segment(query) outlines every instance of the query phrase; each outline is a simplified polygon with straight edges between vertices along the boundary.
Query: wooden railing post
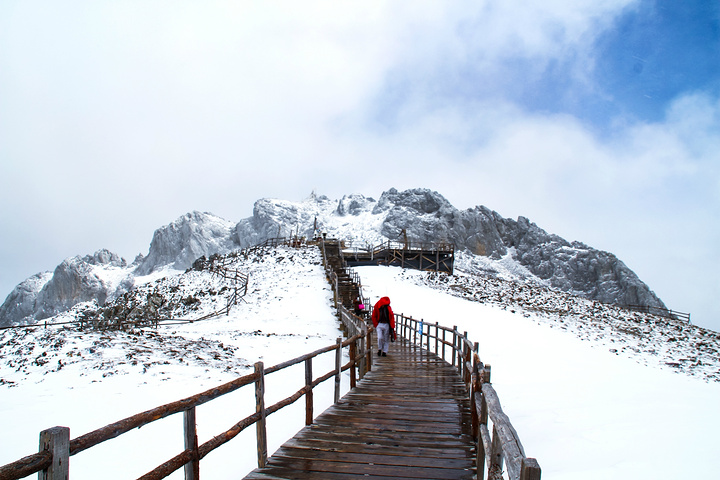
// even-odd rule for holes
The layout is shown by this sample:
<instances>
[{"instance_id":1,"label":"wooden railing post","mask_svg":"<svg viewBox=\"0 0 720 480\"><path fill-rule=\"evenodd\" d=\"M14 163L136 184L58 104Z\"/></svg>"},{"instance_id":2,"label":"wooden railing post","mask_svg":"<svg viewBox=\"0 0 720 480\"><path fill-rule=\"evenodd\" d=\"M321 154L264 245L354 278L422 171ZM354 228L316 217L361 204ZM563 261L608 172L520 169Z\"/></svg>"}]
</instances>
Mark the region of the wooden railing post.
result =
<instances>
[{"instance_id":1,"label":"wooden railing post","mask_svg":"<svg viewBox=\"0 0 720 480\"><path fill-rule=\"evenodd\" d=\"M465 346L464 337L460 334L458 335L457 356L457 360L458 364L457 365L458 373L464 382L463 368L464 360L464 350Z\"/></svg>"},{"instance_id":2,"label":"wooden railing post","mask_svg":"<svg viewBox=\"0 0 720 480\"><path fill-rule=\"evenodd\" d=\"M258 377L255 383L256 405L256 413L260 413L260 418L256 424L257 454L259 468L265 468L267 461L267 444L266 421L266 416L264 402L264 367L263 362L258 362L253 366Z\"/></svg>"},{"instance_id":3,"label":"wooden railing post","mask_svg":"<svg viewBox=\"0 0 720 480\"><path fill-rule=\"evenodd\" d=\"M476 393L480 390L480 374L479 370L480 366L479 358L476 354L473 359L473 368L471 380L470 399L471 414L472 434L476 440L479 436L479 414L475 400Z\"/></svg>"},{"instance_id":4,"label":"wooden railing post","mask_svg":"<svg viewBox=\"0 0 720 480\"><path fill-rule=\"evenodd\" d=\"M372 341L372 330L366 326L366 369L367 369L366 373L372 371L372 348L373 350Z\"/></svg>"},{"instance_id":5,"label":"wooden railing post","mask_svg":"<svg viewBox=\"0 0 720 480\"><path fill-rule=\"evenodd\" d=\"M484 476L486 453L486 446L490 445L488 426L488 407L485 396L482 392L482 384L486 383L490 383L490 378L491 368L488 364L478 371L478 379L475 396L473 403L479 398L480 408L477 413L478 431L478 435L476 453L476 468L478 479L482 480Z\"/></svg>"},{"instance_id":6,"label":"wooden railing post","mask_svg":"<svg viewBox=\"0 0 720 480\"><path fill-rule=\"evenodd\" d=\"M435 321L435 352L434 352L437 356L439 353L439 335L440 337L439 328L439 323Z\"/></svg>"},{"instance_id":7,"label":"wooden railing post","mask_svg":"<svg viewBox=\"0 0 720 480\"><path fill-rule=\"evenodd\" d=\"M365 344L365 340L366 336L362 335L358 340L359 344L359 363L358 367L359 371L358 375L360 380L362 380L367 370L366 361L367 358ZM363 333L362 330L357 332L359 334Z\"/></svg>"},{"instance_id":8,"label":"wooden railing post","mask_svg":"<svg viewBox=\"0 0 720 480\"><path fill-rule=\"evenodd\" d=\"M340 398L341 375L341 371L342 365L341 366L342 352L342 338L338 337L336 341L335 373L335 382L334 399L334 403L338 403Z\"/></svg>"},{"instance_id":9,"label":"wooden railing post","mask_svg":"<svg viewBox=\"0 0 720 480\"><path fill-rule=\"evenodd\" d=\"M501 476L503 465L502 441L495 425L493 425L492 440L490 456L490 463L488 466L488 480L494 480L498 478L502 478Z\"/></svg>"},{"instance_id":10,"label":"wooden railing post","mask_svg":"<svg viewBox=\"0 0 720 480\"><path fill-rule=\"evenodd\" d=\"M445 357L446 341L446 331L443 327L442 334L442 360L445 361Z\"/></svg>"},{"instance_id":11,"label":"wooden railing post","mask_svg":"<svg viewBox=\"0 0 720 480\"><path fill-rule=\"evenodd\" d=\"M451 366L456 366L457 348L457 326L453 326L453 347L451 352L452 358Z\"/></svg>"},{"instance_id":12,"label":"wooden railing post","mask_svg":"<svg viewBox=\"0 0 720 480\"><path fill-rule=\"evenodd\" d=\"M308 358L305 362L305 382L307 390L305 395L306 403L306 417L305 424L310 426L313 422L314 415L313 412L313 393L312 384L313 380L312 365L312 358Z\"/></svg>"},{"instance_id":13,"label":"wooden railing post","mask_svg":"<svg viewBox=\"0 0 720 480\"><path fill-rule=\"evenodd\" d=\"M40 471L38 476L39 480L67 480L69 477L69 451L70 437L69 428L57 426L40 432L39 447L39 451L49 451L52 455L52 463L47 469Z\"/></svg>"},{"instance_id":14,"label":"wooden railing post","mask_svg":"<svg viewBox=\"0 0 720 480\"><path fill-rule=\"evenodd\" d=\"M199 480L199 459L198 442L196 422L196 409L194 406L189 409L184 411L183 415L184 433L184 445L186 450L192 450L192 460L184 465L185 480Z\"/></svg>"},{"instance_id":15,"label":"wooden railing post","mask_svg":"<svg viewBox=\"0 0 720 480\"><path fill-rule=\"evenodd\" d=\"M431 325L429 324L427 325L426 344L426 349L429 353L430 351L430 345L431 335L430 333L431 329ZM424 325L424 321L421 321L423 325Z\"/></svg>"},{"instance_id":16,"label":"wooden railing post","mask_svg":"<svg viewBox=\"0 0 720 480\"><path fill-rule=\"evenodd\" d=\"M541 470L539 465L536 459L532 458L523 458L521 464L521 469L520 480L541 480Z\"/></svg>"},{"instance_id":17,"label":"wooden railing post","mask_svg":"<svg viewBox=\"0 0 720 480\"><path fill-rule=\"evenodd\" d=\"M468 337L467 332L464 333L465 339L463 342L465 354L463 364L463 380L466 386L469 386L471 381L471 368L468 366L471 364L472 356L472 351L468 345Z\"/></svg>"},{"instance_id":18,"label":"wooden railing post","mask_svg":"<svg viewBox=\"0 0 720 480\"><path fill-rule=\"evenodd\" d=\"M350 367L350 388L353 389L356 387L357 378L356 367L357 348L356 344L356 340L354 340L349 344Z\"/></svg>"},{"instance_id":19,"label":"wooden railing post","mask_svg":"<svg viewBox=\"0 0 720 480\"><path fill-rule=\"evenodd\" d=\"M337 275L334 274L334 272L333 271L334 284L334 303L336 310L338 307L338 305L340 301L339 298L339 287Z\"/></svg>"}]
</instances>

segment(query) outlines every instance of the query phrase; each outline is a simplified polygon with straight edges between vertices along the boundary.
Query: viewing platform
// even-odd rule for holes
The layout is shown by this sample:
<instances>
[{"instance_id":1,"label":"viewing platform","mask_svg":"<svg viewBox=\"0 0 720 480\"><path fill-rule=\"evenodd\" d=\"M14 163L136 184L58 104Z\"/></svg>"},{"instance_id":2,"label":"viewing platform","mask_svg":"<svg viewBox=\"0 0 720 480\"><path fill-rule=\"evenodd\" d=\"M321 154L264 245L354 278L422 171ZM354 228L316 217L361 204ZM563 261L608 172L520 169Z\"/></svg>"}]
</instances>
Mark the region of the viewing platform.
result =
<instances>
[{"instance_id":1,"label":"viewing platform","mask_svg":"<svg viewBox=\"0 0 720 480\"><path fill-rule=\"evenodd\" d=\"M417 243L388 241L377 246L371 247L361 247L349 245L345 245L342 250L343 257L348 266L381 265L399 266L403 268L411 268L426 271L438 271L452 274L454 263L454 245L445 243L421 244Z\"/></svg>"}]
</instances>

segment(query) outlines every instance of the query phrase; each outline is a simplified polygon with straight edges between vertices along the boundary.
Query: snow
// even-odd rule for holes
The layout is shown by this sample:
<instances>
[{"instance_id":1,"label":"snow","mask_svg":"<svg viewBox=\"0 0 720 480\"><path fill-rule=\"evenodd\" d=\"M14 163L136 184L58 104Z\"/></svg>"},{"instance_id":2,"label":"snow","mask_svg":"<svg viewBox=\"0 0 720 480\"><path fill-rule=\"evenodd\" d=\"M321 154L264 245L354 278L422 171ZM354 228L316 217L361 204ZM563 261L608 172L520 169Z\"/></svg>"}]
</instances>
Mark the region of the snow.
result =
<instances>
[{"instance_id":1,"label":"snow","mask_svg":"<svg viewBox=\"0 0 720 480\"><path fill-rule=\"evenodd\" d=\"M527 318L503 309L449 296L443 292L412 284L407 278L419 275L393 267L358 267L357 271L363 280L365 291L375 297L389 294L395 312L457 328L479 343L480 359L492 366L492 381L505 410L519 434L527 455L539 459L543 479L607 479L712 478L716 469L715 462L720 450L715 434L720 428L720 384L678 374L669 368L655 368L638 364L635 359L614 354L598 343L582 340L566 331L552 328L537 318Z\"/></svg>"},{"instance_id":2,"label":"snow","mask_svg":"<svg viewBox=\"0 0 720 480\"><path fill-rule=\"evenodd\" d=\"M713 434L720 430L720 384L714 376L720 360L700 356L698 342L690 343L694 330L677 342L708 364L682 370L667 365L663 352L679 352L662 348L663 336L648 336L656 346L654 356L625 340L618 329L579 328L571 315L541 313L524 303L522 308L469 296L427 274L393 267L358 267L365 294L375 300L386 295L392 299L393 311L467 331L471 339L478 342L481 359L492 366L492 380L504 408L519 434L527 455L538 459L545 479L605 479L712 478L720 447ZM210 320L125 332L81 332L60 328L7 330L0 334L0 422L5 433L0 440L0 466L36 451L39 431L57 425L69 426L73 438L133 414L201 392L251 371L254 363L262 360L267 367L334 343L340 332L332 306L332 296L316 250L279 249L237 264L250 275L249 294L228 313ZM182 417L176 414L71 457L71 478L78 479L136 477L182 451ZM186 311L184 318L198 318L224 305L224 296L197 293L219 291L223 281L209 273L192 271L145 283L142 288L171 292L181 297L193 294L202 301ZM201 478L238 479L255 467L255 433L252 427L201 461ZM201 444L254 411L254 392L251 386L199 407L197 417ZM267 418L270 453L304 425L303 400ZM298 390L305 381L301 367L266 377L267 405ZM332 402L332 381L315 391L316 416ZM330 370L334 361L328 354L312 365L316 377ZM716 335L703 341L717 347ZM468 286L457 274L451 281ZM170 478L183 478L180 471Z\"/></svg>"}]
</instances>

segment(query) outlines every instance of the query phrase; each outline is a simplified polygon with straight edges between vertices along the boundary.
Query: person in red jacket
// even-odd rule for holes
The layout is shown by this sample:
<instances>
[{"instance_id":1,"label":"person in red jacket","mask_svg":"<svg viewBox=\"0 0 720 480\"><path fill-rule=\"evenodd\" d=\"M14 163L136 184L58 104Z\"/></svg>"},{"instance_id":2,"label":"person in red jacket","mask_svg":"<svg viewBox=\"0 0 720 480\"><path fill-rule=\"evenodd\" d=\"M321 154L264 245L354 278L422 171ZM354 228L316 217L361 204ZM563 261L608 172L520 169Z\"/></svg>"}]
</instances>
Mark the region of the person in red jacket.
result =
<instances>
[{"instance_id":1,"label":"person in red jacket","mask_svg":"<svg viewBox=\"0 0 720 480\"><path fill-rule=\"evenodd\" d=\"M387 356L388 349L390 340L395 341L395 318L390 303L389 297L385 296L378 301L373 308L371 320L377 332L378 350L378 356Z\"/></svg>"}]
</instances>

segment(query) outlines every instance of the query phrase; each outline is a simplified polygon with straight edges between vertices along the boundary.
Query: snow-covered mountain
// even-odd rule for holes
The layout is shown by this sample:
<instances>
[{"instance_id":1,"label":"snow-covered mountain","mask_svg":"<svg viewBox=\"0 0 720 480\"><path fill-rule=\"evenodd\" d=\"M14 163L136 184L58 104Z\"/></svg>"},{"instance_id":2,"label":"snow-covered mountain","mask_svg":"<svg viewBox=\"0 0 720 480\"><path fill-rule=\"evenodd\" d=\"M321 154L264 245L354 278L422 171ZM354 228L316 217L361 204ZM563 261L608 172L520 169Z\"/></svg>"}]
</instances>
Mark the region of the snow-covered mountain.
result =
<instances>
[{"instance_id":1,"label":"snow-covered mountain","mask_svg":"<svg viewBox=\"0 0 720 480\"><path fill-rule=\"evenodd\" d=\"M275 199L261 199L254 204L253 216L234 223L208 213L192 212L155 231L147 257L138 256L132 264L105 250L86 256L66 259L52 272L39 273L22 282L8 296L0 308L0 326L34 323L69 309L80 302L94 302L99 306L150 280L166 274L186 270L199 257L226 253L259 243L269 238L297 235L309 238L320 233L345 240L362 247L376 245L388 240L407 240L411 242L430 243L444 242L456 244L458 270L532 283L606 303L665 308L664 304L637 275L612 253L597 250L579 242L570 242L548 233L524 217L508 219L483 206L461 211L455 208L439 193L425 189L397 190L389 189L378 200L358 194L346 195L338 201L313 194L301 203Z\"/></svg>"},{"instance_id":2,"label":"snow-covered mountain","mask_svg":"<svg viewBox=\"0 0 720 480\"><path fill-rule=\"evenodd\" d=\"M356 267L370 300L389 294L397 312L468 331L470 338L479 342L481 359L493 366L493 382L527 452L540 460L544 478L614 478L632 480L713 476L718 449L714 439L720 420L715 413L720 396L720 335L684 322L631 311L543 286L502 278L512 272L491 276L461 272L451 275L382 266ZM141 309L157 297L165 316L194 322L167 322L154 327L107 331L64 326L0 330L0 421L6 434L0 441L0 466L36 450L38 432L53 425L69 426L72 438L133 414L198 393L249 372L257 360L271 366L333 343L341 334L318 247L293 248L284 246L246 255L229 255L218 258L227 268L246 273L251 279L246 297L226 313L199 321L224 307L232 282L203 267L156 278L140 277L143 282L106 304L107 309L128 305ZM170 417L157 427L144 427L112 440L110 448L94 448L71 458L73 478L136 478L182 450L182 427ZM202 460L203 478L236 479L255 466L254 429L249 429L230 445ZM209 403L198 416L199 437L209 439L255 408L251 391L246 397ZM270 453L304 425L304 413L289 407L268 418ZM302 387L304 376L296 371L280 378L268 377L268 394L281 399ZM74 320L93 302L85 302L47 320L51 324ZM317 414L332 402L332 388L315 393ZM333 369L334 357L312 364L317 375ZM657 422L671 415L682 420Z\"/></svg>"}]
</instances>

